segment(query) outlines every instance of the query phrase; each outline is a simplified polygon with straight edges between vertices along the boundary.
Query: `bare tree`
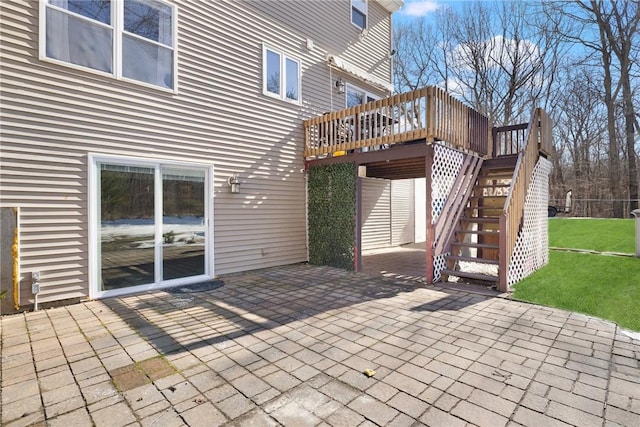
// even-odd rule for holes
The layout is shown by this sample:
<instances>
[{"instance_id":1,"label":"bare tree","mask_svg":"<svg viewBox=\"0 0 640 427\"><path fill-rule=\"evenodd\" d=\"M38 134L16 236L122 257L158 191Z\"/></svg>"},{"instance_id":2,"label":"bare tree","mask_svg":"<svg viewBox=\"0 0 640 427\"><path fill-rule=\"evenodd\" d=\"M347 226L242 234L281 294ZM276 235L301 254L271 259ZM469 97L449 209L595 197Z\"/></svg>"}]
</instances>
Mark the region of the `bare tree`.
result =
<instances>
[{"instance_id":1,"label":"bare tree","mask_svg":"<svg viewBox=\"0 0 640 427\"><path fill-rule=\"evenodd\" d=\"M544 21L536 22L537 14L526 4L519 2L503 2L491 5L479 2L464 4L457 9L445 8L437 12L436 25L428 25L424 20L398 27L395 36L397 56L396 65L396 85L401 89L412 89L429 84L439 86L461 98L477 110L490 117L496 125L510 124L516 121L526 121L534 105L538 104L548 92L559 55L556 32L539 29L546 25Z\"/></svg>"},{"instance_id":2,"label":"bare tree","mask_svg":"<svg viewBox=\"0 0 640 427\"><path fill-rule=\"evenodd\" d=\"M566 78L564 84L565 90L561 91L558 100L555 118L556 142L556 152L554 158L560 158L554 161L554 177L562 175L562 182L554 182L554 189L552 197L559 199L563 198L564 192L572 188L574 197L580 200L574 207L574 213L581 216L590 216L603 214L598 206L593 206L591 201L599 197L598 187L591 184L607 178L598 174L597 160L603 157L600 152L600 141L604 140L607 130L601 125L605 120L606 112L602 107L599 80L595 79L587 66L564 70L563 74Z\"/></svg>"},{"instance_id":3,"label":"bare tree","mask_svg":"<svg viewBox=\"0 0 640 427\"><path fill-rule=\"evenodd\" d=\"M601 75L602 87L601 99L606 109L606 123L608 147L608 185L610 192L609 196L613 201L613 217L625 217L623 200L625 196L624 186L628 189L627 197L632 200L638 198L638 177L634 135L636 116L633 99L633 77L634 67L638 68L638 27L640 23L639 0L613 0L609 1L595 0L579 1L573 3L554 1L545 3L546 16L550 19L567 18L570 25L557 27L559 34L568 42L582 47L585 51L582 57L576 58L576 62L589 64ZM621 107L624 117L624 138L619 141L620 128L617 124L617 112ZM637 207L637 202L631 202L631 208ZM626 159L626 165L622 163L622 158ZM626 181L626 185L621 184Z\"/></svg>"}]
</instances>

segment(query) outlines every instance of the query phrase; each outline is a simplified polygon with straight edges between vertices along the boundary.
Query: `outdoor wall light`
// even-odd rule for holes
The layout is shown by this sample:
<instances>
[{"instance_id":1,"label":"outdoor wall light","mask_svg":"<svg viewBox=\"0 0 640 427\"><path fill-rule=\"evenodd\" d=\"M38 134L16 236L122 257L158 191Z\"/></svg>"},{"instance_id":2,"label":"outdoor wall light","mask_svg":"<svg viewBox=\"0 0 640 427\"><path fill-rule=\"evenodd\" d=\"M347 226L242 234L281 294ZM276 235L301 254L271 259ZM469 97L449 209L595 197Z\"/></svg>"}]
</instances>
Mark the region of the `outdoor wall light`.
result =
<instances>
[{"instance_id":1,"label":"outdoor wall light","mask_svg":"<svg viewBox=\"0 0 640 427\"><path fill-rule=\"evenodd\" d=\"M344 94L345 92L345 84L341 77L340 77L336 80L335 84L336 90L338 94Z\"/></svg>"},{"instance_id":2,"label":"outdoor wall light","mask_svg":"<svg viewBox=\"0 0 640 427\"><path fill-rule=\"evenodd\" d=\"M239 178L237 173L235 173L227 179L227 183L230 188L231 193L240 193L240 183Z\"/></svg>"}]
</instances>

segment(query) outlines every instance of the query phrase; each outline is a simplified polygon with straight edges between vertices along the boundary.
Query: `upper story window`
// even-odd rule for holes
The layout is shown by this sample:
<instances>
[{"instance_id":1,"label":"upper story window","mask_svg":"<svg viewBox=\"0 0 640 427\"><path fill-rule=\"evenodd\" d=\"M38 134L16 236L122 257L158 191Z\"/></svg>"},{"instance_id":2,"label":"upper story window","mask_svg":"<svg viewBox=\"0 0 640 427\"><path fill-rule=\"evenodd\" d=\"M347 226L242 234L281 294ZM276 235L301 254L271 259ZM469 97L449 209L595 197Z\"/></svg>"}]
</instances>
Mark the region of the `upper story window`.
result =
<instances>
[{"instance_id":1,"label":"upper story window","mask_svg":"<svg viewBox=\"0 0 640 427\"><path fill-rule=\"evenodd\" d=\"M375 95L369 93L361 89L351 85L347 85L346 92L346 104L347 108L359 105L379 99L379 97Z\"/></svg>"},{"instance_id":2,"label":"upper story window","mask_svg":"<svg viewBox=\"0 0 640 427\"><path fill-rule=\"evenodd\" d=\"M41 58L54 60L93 70L110 74L117 78L129 79L168 89L176 89L176 7L159 0L41 0L41 29L40 52Z\"/></svg>"},{"instance_id":3,"label":"upper story window","mask_svg":"<svg viewBox=\"0 0 640 427\"><path fill-rule=\"evenodd\" d=\"M367 29L367 0L351 0L351 17L352 23L362 29Z\"/></svg>"},{"instance_id":4,"label":"upper story window","mask_svg":"<svg viewBox=\"0 0 640 427\"><path fill-rule=\"evenodd\" d=\"M300 68L300 61L266 46L263 46L263 90L265 94L296 103L300 103Z\"/></svg>"}]
</instances>

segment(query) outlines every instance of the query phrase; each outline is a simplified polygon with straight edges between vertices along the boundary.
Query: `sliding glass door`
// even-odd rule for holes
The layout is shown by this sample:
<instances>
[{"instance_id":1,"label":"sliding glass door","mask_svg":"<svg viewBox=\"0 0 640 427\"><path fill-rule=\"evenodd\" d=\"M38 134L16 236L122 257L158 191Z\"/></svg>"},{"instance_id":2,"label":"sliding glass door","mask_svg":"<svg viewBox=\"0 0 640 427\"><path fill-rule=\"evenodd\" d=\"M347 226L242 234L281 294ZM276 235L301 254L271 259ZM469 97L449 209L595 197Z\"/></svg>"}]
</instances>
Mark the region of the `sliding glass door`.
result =
<instances>
[{"instance_id":1,"label":"sliding glass door","mask_svg":"<svg viewBox=\"0 0 640 427\"><path fill-rule=\"evenodd\" d=\"M162 276L164 280L176 279L205 273L205 238L206 234L205 219L205 173L201 170L170 168L162 168L163 195L162 258Z\"/></svg>"},{"instance_id":2,"label":"sliding glass door","mask_svg":"<svg viewBox=\"0 0 640 427\"><path fill-rule=\"evenodd\" d=\"M97 157L93 164L97 199L95 216L98 251L96 270L98 282L97 295L121 292L134 287L145 288L184 283L186 279L203 279L211 276L208 259L211 248L208 216L211 211L208 201L210 169L206 167L189 166L124 160L102 160Z\"/></svg>"}]
</instances>

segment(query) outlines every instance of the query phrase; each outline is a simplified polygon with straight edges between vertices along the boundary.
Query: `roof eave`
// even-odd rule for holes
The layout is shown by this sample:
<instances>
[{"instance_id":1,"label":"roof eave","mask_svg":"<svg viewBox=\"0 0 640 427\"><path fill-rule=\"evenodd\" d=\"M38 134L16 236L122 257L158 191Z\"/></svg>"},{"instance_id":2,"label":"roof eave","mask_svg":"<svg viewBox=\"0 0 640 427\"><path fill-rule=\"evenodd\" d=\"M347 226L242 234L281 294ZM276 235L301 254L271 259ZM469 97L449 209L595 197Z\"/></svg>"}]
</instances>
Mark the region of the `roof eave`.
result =
<instances>
[{"instance_id":1,"label":"roof eave","mask_svg":"<svg viewBox=\"0 0 640 427\"><path fill-rule=\"evenodd\" d=\"M403 6L404 2L404 0L377 0L379 4L385 8L388 12L392 13L398 10Z\"/></svg>"}]
</instances>

